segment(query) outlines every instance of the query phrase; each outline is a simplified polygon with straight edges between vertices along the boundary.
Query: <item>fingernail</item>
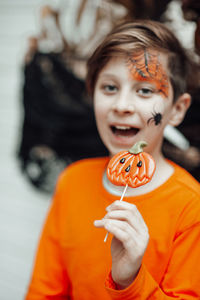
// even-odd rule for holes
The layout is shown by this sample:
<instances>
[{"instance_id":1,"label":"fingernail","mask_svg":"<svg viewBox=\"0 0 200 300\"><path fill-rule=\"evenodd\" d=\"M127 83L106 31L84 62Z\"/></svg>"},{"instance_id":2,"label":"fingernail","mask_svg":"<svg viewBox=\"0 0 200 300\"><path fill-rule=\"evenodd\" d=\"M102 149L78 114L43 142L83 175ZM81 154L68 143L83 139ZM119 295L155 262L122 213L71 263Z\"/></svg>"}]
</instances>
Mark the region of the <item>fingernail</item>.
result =
<instances>
[{"instance_id":1,"label":"fingernail","mask_svg":"<svg viewBox=\"0 0 200 300\"><path fill-rule=\"evenodd\" d=\"M99 225L101 222L100 220L95 220L94 223L95 226Z\"/></svg>"}]
</instances>

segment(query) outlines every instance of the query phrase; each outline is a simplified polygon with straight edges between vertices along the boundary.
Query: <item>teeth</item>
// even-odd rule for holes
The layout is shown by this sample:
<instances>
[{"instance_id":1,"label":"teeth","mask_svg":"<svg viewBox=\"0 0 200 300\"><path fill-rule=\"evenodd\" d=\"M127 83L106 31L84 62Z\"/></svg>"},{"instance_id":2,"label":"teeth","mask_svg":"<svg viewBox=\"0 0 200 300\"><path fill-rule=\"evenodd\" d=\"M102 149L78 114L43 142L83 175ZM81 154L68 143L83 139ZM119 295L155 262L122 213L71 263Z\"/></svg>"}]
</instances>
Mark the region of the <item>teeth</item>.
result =
<instances>
[{"instance_id":1,"label":"teeth","mask_svg":"<svg viewBox=\"0 0 200 300\"><path fill-rule=\"evenodd\" d=\"M132 128L129 126L115 126L116 129L123 130L128 130Z\"/></svg>"}]
</instances>

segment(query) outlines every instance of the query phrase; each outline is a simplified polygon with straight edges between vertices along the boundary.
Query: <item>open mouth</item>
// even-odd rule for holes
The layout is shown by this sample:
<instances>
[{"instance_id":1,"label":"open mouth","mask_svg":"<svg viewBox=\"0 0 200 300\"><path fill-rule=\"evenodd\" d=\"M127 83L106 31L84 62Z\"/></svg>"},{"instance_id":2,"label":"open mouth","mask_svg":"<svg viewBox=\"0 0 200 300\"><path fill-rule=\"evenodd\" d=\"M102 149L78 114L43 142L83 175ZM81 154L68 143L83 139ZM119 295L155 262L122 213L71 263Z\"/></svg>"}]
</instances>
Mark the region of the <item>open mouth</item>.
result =
<instances>
[{"instance_id":1,"label":"open mouth","mask_svg":"<svg viewBox=\"0 0 200 300\"><path fill-rule=\"evenodd\" d=\"M139 130L140 129L128 126L111 126L111 129L114 135L115 134L116 136L131 137L137 134Z\"/></svg>"}]
</instances>

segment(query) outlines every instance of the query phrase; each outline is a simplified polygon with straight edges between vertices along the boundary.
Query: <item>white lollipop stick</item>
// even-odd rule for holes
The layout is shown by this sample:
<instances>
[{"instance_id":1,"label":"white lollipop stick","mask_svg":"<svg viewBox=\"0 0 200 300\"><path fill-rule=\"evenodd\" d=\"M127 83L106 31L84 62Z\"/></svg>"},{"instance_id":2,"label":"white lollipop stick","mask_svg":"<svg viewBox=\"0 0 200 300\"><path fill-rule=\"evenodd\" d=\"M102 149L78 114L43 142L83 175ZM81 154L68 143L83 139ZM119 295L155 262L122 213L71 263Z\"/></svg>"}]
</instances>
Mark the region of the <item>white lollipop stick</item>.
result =
<instances>
[{"instance_id":1,"label":"white lollipop stick","mask_svg":"<svg viewBox=\"0 0 200 300\"><path fill-rule=\"evenodd\" d=\"M128 185L127 183L126 185L121 196L120 201L122 201L125 195ZM108 237L109 232L108 231L104 239L104 242L106 242Z\"/></svg>"}]
</instances>

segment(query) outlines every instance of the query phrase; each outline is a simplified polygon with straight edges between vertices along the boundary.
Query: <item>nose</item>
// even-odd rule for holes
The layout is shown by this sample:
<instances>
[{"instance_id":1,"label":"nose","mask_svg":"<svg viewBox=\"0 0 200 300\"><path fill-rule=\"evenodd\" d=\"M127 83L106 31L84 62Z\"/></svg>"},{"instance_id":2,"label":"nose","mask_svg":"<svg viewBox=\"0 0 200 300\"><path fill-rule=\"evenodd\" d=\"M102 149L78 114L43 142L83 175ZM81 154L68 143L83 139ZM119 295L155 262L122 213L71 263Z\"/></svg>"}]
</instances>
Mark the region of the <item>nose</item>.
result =
<instances>
[{"instance_id":1,"label":"nose","mask_svg":"<svg viewBox=\"0 0 200 300\"><path fill-rule=\"evenodd\" d=\"M112 108L115 113L122 114L130 114L134 113L135 109L134 106L133 99L129 99L131 98L126 94L127 95L119 95L116 100L116 97L114 100Z\"/></svg>"}]
</instances>

